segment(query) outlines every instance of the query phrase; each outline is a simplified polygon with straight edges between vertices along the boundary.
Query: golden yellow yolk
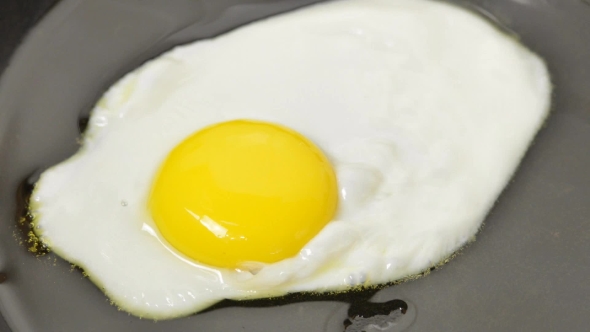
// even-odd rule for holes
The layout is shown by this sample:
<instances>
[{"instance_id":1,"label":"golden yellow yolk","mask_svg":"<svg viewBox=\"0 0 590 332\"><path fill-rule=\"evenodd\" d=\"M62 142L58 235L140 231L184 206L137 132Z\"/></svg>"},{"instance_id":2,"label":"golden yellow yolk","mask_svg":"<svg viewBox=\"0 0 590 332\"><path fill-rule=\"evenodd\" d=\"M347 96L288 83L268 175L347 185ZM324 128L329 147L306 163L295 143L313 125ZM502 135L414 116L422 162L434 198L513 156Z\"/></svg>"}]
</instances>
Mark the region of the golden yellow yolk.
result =
<instances>
[{"instance_id":1,"label":"golden yellow yolk","mask_svg":"<svg viewBox=\"0 0 590 332\"><path fill-rule=\"evenodd\" d=\"M185 255L197 261L218 267L239 268L245 262L258 262L271 263L293 256L333 218L337 205L337 186L335 174L330 163L320 150L310 141L296 132L280 125L255 121L238 120L221 123L204 129L190 136L173 149L161 167L153 184L149 200L149 210L160 232L171 245Z\"/></svg>"}]
</instances>

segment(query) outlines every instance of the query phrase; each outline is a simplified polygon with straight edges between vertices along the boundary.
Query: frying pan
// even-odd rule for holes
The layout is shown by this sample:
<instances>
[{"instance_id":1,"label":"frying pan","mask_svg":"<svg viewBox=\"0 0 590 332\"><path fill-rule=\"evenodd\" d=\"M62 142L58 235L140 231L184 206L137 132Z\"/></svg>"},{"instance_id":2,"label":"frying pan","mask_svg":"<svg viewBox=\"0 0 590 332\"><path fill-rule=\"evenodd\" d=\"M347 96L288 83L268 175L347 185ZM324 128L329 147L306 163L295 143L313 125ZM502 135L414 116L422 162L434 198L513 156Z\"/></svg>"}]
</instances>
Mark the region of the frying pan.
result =
<instances>
[{"instance_id":1,"label":"frying pan","mask_svg":"<svg viewBox=\"0 0 590 332\"><path fill-rule=\"evenodd\" d=\"M36 257L27 251L16 220L29 184L40 171L65 159L76 151L80 130L92 106L103 91L125 73L175 45L220 34L248 22L309 4L318 0L100 0L63 0L56 3L30 31L30 21L54 2L47 1L27 2L27 10L17 11L10 1L0 5L0 17L8 24L0 37L1 55L13 54L0 80L0 313L0 331L342 331L350 312L366 310L365 315L381 305L391 304L404 309L389 318L389 331L585 331L590 327L590 66L590 4L581 0L471 0L458 3L473 8L515 35L547 61L555 88L551 115L526 155L514 177L488 216L476 240L445 265L430 272L426 277L374 291L330 296L295 295L283 298L242 303L224 302L214 310L180 319L157 322L142 320L117 310L93 284L66 262L52 254ZM27 36L15 51L15 40L26 32Z\"/></svg>"}]
</instances>

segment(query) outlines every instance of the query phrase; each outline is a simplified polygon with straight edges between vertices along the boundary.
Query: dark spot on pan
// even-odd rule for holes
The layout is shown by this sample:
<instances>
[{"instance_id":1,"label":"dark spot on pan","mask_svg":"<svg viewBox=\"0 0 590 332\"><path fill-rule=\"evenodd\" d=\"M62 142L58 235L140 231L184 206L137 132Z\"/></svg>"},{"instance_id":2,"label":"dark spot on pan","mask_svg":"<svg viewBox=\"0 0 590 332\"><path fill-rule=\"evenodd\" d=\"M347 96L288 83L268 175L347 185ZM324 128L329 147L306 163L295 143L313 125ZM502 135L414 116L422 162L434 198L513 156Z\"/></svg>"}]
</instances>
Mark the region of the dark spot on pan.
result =
<instances>
[{"instance_id":1,"label":"dark spot on pan","mask_svg":"<svg viewBox=\"0 0 590 332\"><path fill-rule=\"evenodd\" d=\"M378 315L388 315L391 311L398 310L404 315L408 309L408 305L404 300L395 299L390 301L382 303L365 302L361 302L353 303L349 309L348 314L350 318L361 317L368 317Z\"/></svg>"},{"instance_id":2,"label":"dark spot on pan","mask_svg":"<svg viewBox=\"0 0 590 332\"><path fill-rule=\"evenodd\" d=\"M7 281L8 279L8 277L6 273L2 272L0 272L0 284L1 284Z\"/></svg>"},{"instance_id":3,"label":"dark spot on pan","mask_svg":"<svg viewBox=\"0 0 590 332\"><path fill-rule=\"evenodd\" d=\"M404 300L395 299L390 301L382 303L364 302L358 302L352 303L348 311L348 318L344 322L345 331L356 332L366 331L370 326L374 326L378 329L386 329L402 316L405 315L408 309L408 305Z\"/></svg>"},{"instance_id":4,"label":"dark spot on pan","mask_svg":"<svg viewBox=\"0 0 590 332\"><path fill-rule=\"evenodd\" d=\"M79 132L80 134L84 134L88 126L89 121L90 117L89 114L84 114L86 115L80 115L80 117L78 119L78 126Z\"/></svg>"}]
</instances>

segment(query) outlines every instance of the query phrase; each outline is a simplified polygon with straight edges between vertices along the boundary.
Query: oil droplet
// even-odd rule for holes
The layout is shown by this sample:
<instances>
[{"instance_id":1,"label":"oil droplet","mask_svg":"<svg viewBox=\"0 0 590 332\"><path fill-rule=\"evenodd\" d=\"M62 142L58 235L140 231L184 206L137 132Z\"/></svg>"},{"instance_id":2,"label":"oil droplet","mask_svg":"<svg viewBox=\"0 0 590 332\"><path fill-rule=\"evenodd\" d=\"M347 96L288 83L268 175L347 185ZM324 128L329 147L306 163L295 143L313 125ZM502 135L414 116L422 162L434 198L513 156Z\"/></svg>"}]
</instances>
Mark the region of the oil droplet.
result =
<instances>
[{"instance_id":1,"label":"oil droplet","mask_svg":"<svg viewBox=\"0 0 590 332\"><path fill-rule=\"evenodd\" d=\"M103 127L107 125L108 123L108 118L105 116L95 116L92 120L94 125L98 126L99 127Z\"/></svg>"}]
</instances>

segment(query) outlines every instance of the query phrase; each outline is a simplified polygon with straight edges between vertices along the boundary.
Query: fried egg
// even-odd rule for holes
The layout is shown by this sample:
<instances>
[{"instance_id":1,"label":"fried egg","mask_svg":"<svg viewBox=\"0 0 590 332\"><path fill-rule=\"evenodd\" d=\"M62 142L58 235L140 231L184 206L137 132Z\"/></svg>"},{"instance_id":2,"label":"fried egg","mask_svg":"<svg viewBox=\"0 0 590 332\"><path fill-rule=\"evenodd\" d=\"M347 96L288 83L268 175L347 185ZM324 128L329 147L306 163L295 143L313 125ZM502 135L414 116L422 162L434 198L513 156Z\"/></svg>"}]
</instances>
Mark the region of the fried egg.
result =
<instances>
[{"instance_id":1,"label":"fried egg","mask_svg":"<svg viewBox=\"0 0 590 332\"><path fill-rule=\"evenodd\" d=\"M30 207L38 237L56 253L80 267L119 307L135 315L157 319L175 318L197 312L223 299L252 299L302 291L344 290L353 287L385 283L416 274L440 262L473 238L549 112L551 86L548 72L542 59L478 15L446 3L423 0L345 0L320 4L253 23L216 38L174 48L126 75L106 92L94 108L80 150L69 159L45 171L34 188Z\"/></svg>"}]
</instances>

